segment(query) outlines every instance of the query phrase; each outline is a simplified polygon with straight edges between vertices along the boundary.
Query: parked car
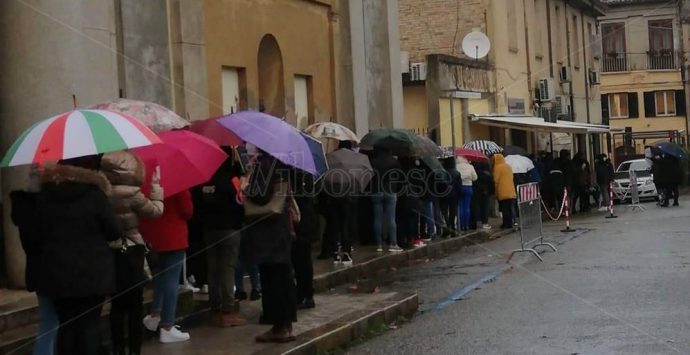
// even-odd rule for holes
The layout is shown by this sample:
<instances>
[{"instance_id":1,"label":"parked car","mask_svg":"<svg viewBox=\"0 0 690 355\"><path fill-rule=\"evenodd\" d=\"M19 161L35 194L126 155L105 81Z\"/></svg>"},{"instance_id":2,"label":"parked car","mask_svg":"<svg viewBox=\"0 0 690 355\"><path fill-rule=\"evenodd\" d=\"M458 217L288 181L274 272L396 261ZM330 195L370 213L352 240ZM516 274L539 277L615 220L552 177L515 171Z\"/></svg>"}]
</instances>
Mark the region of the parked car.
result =
<instances>
[{"instance_id":1,"label":"parked car","mask_svg":"<svg viewBox=\"0 0 690 355\"><path fill-rule=\"evenodd\" d=\"M623 201L631 198L630 185L630 170L635 170L637 178L637 188L640 199L655 199L659 196L653 181L653 176L651 172L652 162L647 159L636 159L623 162L619 165L614 174L614 181L613 185L614 199L617 201Z\"/></svg>"}]
</instances>

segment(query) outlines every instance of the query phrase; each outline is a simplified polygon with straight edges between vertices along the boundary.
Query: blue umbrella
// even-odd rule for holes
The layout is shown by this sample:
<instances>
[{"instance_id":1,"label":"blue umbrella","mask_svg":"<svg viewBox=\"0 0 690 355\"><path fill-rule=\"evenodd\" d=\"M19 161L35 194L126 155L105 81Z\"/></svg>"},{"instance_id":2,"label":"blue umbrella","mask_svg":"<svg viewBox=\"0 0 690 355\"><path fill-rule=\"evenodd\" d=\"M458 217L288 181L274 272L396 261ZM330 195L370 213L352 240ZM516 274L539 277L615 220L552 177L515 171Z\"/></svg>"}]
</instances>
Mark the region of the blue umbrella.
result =
<instances>
[{"instance_id":1,"label":"blue umbrella","mask_svg":"<svg viewBox=\"0 0 690 355\"><path fill-rule=\"evenodd\" d=\"M673 156L677 158L685 158L685 152L683 148L679 145L675 143L671 142L657 142L651 147L656 147L662 152L669 155Z\"/></svg>"},{"instance_id":2,"label":"blue umbrella","mask_svg":"<svg viewBox=\"0 0 690 355\"><path fill-rule=\"evenodd\" d=\"M310 151L315 164L316 172L315 176L317 179L323 175L329 168L323 147L322 142L311 136L305 133L301 132L300 133L306 141Z\"/></svg>"}]
</instances>

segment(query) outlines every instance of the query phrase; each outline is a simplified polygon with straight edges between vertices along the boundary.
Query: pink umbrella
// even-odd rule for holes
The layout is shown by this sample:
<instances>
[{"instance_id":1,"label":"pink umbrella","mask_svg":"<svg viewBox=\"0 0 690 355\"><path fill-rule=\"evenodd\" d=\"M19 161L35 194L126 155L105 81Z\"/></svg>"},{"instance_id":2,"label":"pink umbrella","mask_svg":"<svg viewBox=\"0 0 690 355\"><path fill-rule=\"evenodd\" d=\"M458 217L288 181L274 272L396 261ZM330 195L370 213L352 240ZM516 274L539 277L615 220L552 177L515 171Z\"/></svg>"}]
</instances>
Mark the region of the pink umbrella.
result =
<instances>
[{"instance_id":1,"label":"pink umbrella","mask_svg":"<svg viewBox=\"0 0 690 355\"><path fill-rule=\"evenodd\" d=\"M220 146L237 146L243 144L243 141L234 133L230 131L220 124L216 118L208 118L210 119L201 120L192 122L190 129L193 132L197 133L214 141Z\"/></svg>"},{"instance_id":2,"label":"pink umbrella","mask_svg":"<svg viewBox=\"0 0 690 355\"><path fill-rule=\"evenodd\" d=\"M461 156L465 157L468 161L473 162L480 162L484 161L484 162L488 161L488 157L482 152L481 151L468 148L464 148L458 147L455 152L457 156Z\"/></svg>"},{"instance_id":3,"label":"pink umbrella","mask_svg":"<svg viewBox=\"0 0 690 355\"><path fill-rule=\"evenodd\" d=\"M222 149L213 141L190 131L176 131L165 132L158 134L164 144L132 150L145 162L147 169L147 181L143 187L148 188L151 176L156 166L160 166L161 176L161 185L164 189L165 198L208 181L228 157Z\"/></svg>"}]
</instances>

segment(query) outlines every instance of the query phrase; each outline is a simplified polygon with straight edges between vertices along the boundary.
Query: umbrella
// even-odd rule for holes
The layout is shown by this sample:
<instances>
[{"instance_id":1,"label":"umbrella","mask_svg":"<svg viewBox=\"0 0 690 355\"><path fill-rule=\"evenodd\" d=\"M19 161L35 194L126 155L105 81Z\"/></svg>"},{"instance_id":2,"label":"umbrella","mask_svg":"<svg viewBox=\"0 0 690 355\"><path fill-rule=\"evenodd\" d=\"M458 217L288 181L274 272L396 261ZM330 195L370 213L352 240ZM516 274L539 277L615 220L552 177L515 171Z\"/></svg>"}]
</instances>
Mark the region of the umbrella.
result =
<instances>
[{"instance_id":1,"label":"umbrella","mask_svg":"<svg viewBox=\"0 0 690 355\"><path fill-rule=\"evenodd\" d=\"M147 172L152 172L156 165L160 166L161 174L161 185L164 189L164 193L166 197L170 196L195 186L209 181L221 165L228 157L224 151L213 141L205 137L189 131L170 131L159 134L163 144L134 149L133 152L143 160L147 167Z\"/></svg>"},{"instance_id":2,"label":"umbrella","mask_svg":"<svg viewBox=\"0 0 690 355\"><path fill-rule=\"evenodd\" d=\"M484 140L479 140L473 141L467 143L462 147L477 150L484 152L486 155L490 155L503 152L503 149L499 145L492 141Z\"/></svg>"},{"instance_id":3,"label":"umbrella","mask_svg":"<svg viewBox=\"0 0 690 355\"><path fill-rule=\"evenodd\" d=\"M505 157L505 161L511 168L514 174L518 174L525 173L533 169L534 169L534 165L532 161L528 158L520 155L509 155Z\"/></svg>"},{"instance_id":4,"label":"umbrella","mask_svg":"<svg viewBox=\"0 0 690 355\"><path fill-rule=\"evenodd\" d=\"M47 162L86 156L156 144L161 142L158 136L138 120L126 114L102 110L74 110L46 119L35 124L24 132L12 145L0 163L0 167L13 166Z\"/></svg>"},{"instance_id":5,"label":"umbrella","mask_svg":"<svg viewBox=\"0 0 690 355\"><path fill-rule=\"evenodd\" d=\"M189 122L175 113L175 112L161 105L151 102L126 99L116 99L116 100L93 105L88 109L107 110L127 114L137 119L143 123L153 131L157 133L170 130L183 128L189 126Z\"/></svg>"},{"instance_id":6,"label":"umbrella","mask_svg":"<svg viewBox=\"0 0 690 355\"><path fill-rule=\"evenodd\" d=\"M369 159L366 155L347 149L339 149L328 154L327 158L330 169L326 173L324 177L324 182L334 185L339 185L343 191L349 191L355 193L362 193L373 177L373 171Z\"/></svg>"},{"instance_id":7,"label":"umbrella","mask_svg":"<svg viewBox=\"0 0 690 355\"><path fill-rule=\"evenodd\" d=\"M360 147L365 150L371 150L376 147L388 149L395 155L402 156L407 156L414 155L414 150L413 146L416 144L420 144L421 139L417 135L406 130L400 129L381 128L373 130L363 137L361 141Z\"/></svg>"},{"instance_id":8,"label":"umbrella","mask_svg":"<svg viewBox=\"0 0 690 355\"><path fill-rule=\"evenodd\" d=\"M227 129L218 122L217 118L211 118L203 120L193 121L190 127L190 131L197 133L214 141L220 146L237 146L243 144L243 141L236 135Z\"/></svg>"},{"instance_id":9,"label":"umbrella","mask_svg":"<svg viewBox=\"0 0 690 355\"><path fill-rule=\"evenodd\" d=\"M506 146L503 151L503 154L507 156L508 155L517 155L528 156L527 152L524 148L516 146Z\"/></svg>"},{"instance_id":10,"label":"umbrella","mask_svg":"<svg viewBox=\"0 0 690 355\"><path fill-rule=\"evenodd\" d=\"M311 154L315 164L317 174L316 176L318 177L325 173L328 169L328 165L324 151L322 142L315 138L305 133L301 132L300 133L308 144Z\"/></svg>"},{"instance_id":11,"label":"umbrella","mask_svg":"<svg viewBox=\"0 0 690 355\"><path fill-rule=\"evenodd\" d=\"M488 157L481 151L467 148L456 148L455 153L457 156L461 156L466 158L470 162L484 162L488 161Z\"/></svg>"},{"instance_id":12,"label":"umbrella","mask_svg":"<svg viewBox=\"0 0 690 355\"><path fill-rule=\"evenodd\" d=\"M317 169L309 145L299 131L281 119L264 113L253 111L243 111L220 118L218 122L224 127L235 133L240 139L253 145L279 160L287 165L303 170L313 175L317 175Z\"/></svg>"},{"instance_id":13,"label":"umbrella","mask_svg":"<svg viewBox=\"0 0 690 355\"><path fill-rule=\"evenodd\" d=\"M429 138L422 135L418 135L419 141L414 144L412 149L414 154L420 156L432 156L438 158L443 157L443 151L440 146L433 141Z\"/></svg>"},{"instance_id":14,"label":"umbrella","mask_svg":"<svg viewBox=\"0 0 690 355\"><path fill-rule=\"evenodd\" d=\"M686 154L684 148L679 145L675 143L671 142L657 142L650 146L657 148L662 152L669 155L673 156L677 158L684 158Z\"/></svg>"},{"instance_id":15,"label":"umbrella","mask_svg":"<svg viewBox=\"0 0 690 355\"><path fill-rule=\"evenodd\" d=\"M329 138L341 141L353 141L358 143L361 141L357 138L356 134L346 127L337 123L331 122L319 122L311 125L304 129L304 133L305 132L312 136L316 138Z\"/></svg>"}]
</instances>

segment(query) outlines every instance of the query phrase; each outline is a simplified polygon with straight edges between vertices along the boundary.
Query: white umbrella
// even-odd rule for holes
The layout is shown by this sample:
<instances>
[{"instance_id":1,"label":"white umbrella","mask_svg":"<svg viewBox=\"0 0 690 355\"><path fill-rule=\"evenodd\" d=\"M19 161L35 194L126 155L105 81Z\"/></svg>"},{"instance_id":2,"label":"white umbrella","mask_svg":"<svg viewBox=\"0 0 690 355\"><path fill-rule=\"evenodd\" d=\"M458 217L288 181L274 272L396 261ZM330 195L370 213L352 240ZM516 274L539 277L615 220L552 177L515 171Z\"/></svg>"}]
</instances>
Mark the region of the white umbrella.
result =
<instances>
[{"instance_id":1,"label":"white umbrella","mask_svg":"<svg viewBox=\"0 0 690 355\"><path fill-rule=\"evenodd\" d=\"M519 155L509 155L505 157L505 161L511 168L514 174L526 173L531 170L535 168L534 164L529 158Z\"/></svg>"}]
</instances>

